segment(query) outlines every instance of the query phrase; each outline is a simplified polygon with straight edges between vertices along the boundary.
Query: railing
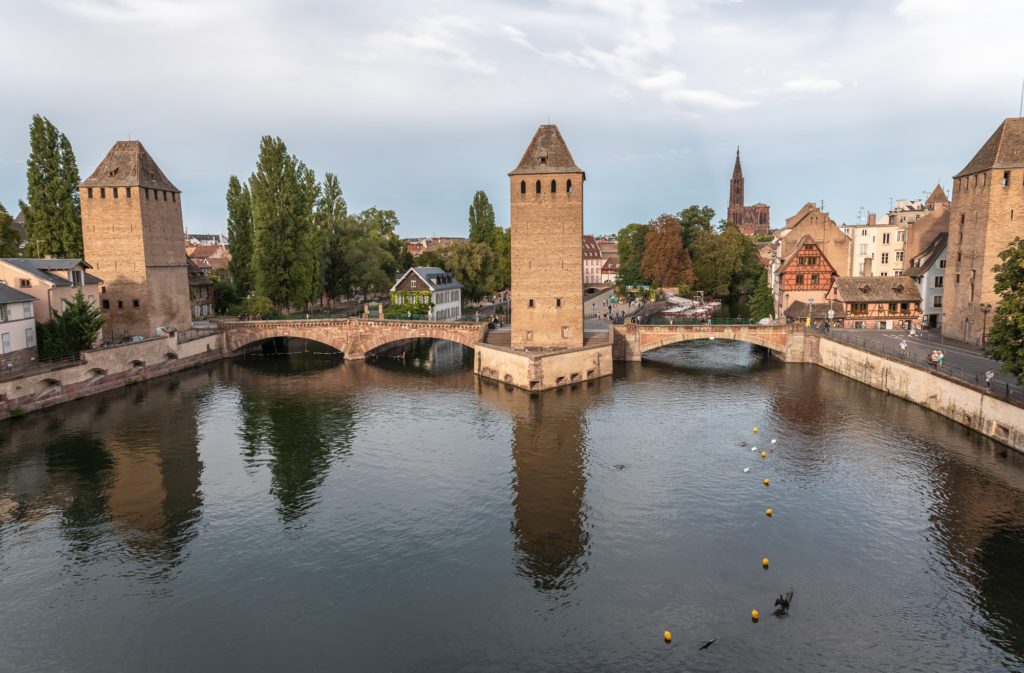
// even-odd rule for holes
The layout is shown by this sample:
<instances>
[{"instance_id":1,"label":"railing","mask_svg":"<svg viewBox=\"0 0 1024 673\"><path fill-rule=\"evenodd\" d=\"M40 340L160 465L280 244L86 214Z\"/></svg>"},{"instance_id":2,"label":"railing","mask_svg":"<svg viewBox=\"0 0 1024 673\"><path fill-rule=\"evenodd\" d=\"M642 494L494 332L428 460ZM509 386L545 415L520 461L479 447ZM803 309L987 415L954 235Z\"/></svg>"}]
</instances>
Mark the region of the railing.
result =
<instances>
[{"instance_id":1,"label":"railing","mask_svg":"<svg viewBox=\"0 0 1024 673\"><path fill-rule=\"evenodd\" d=\"M985 371L966 369L945 362L941 365L936 365L930 360L928 355L904 353L896 346L891 346L870 341L856 335L840 332L823 332L822 337L852 345L902 361L924 367L976 386L990 389L992 393L1015 401L1024 402L1024 388L1008 382L993 380L989 386L985 380Z\"/></svg>"},{"instance_id":2,"label":"railing","mask_svg":"<svg viewBox=\"0 0 1024 673\"><path fill-rule=\"evenodd\" d=\"M708 325L757 326L758 323L749 318L719 318L703 319L692 317L671 317L660 315L653 315L643 320L643 324L660 325Z\"/></svg>"},{"instance_id":3,"label":"railing","mask_svg":"<svg viewBox=\"0 0 1024 673\"><path fill-rule=\"evenodd\" d=\"M196 328L177 332L177 341L179 344L214 334L220 330L220 326L218 325L208 328Z\"/></svg>"},{"instance_id":4,"label":"railing","mask_svg":"<svg viewBox=\"0 0 1024 673\"><path fill-rule=\"evenodd\" d=\"M43 359L34 359L27 363L19 364L10 363L6 366L0 367L0 380L8 380L43 373L77 365L82 361L81 353L71 353Z\"/></svg>"}]
</instances>

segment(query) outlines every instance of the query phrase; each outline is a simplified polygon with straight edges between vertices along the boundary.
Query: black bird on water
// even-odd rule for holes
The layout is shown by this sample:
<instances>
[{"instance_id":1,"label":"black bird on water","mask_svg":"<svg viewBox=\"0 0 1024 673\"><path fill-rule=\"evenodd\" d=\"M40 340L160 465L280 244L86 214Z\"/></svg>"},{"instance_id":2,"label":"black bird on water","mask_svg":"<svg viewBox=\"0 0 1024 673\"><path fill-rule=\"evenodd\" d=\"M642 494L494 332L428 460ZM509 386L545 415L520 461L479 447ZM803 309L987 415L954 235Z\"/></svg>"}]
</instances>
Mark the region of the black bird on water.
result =
<instances>
[{"instance_id":1,"label":"black bird on water","mask_svg":"<svg viewBox=\"0 0 1024 673\"><path fill-rule=\"evenodd\" d=\"M710 640L704 642L704 644L699 647L699 650L704 650L706 649L717 640L717 637Z\"/></svg>"},{"instance_id":2,"label":"black bird on water","mask_svg":"<svg viewBox=\"0 0 1024 673\"><path fill-rule=\"evenodd\" d=\"M791 590L784 595L784 596L780 594L778 598L775 602L775 609L773 613L776 617L781 617L787 614L793 597L793 591Z\"/></svg>"}]
</instances>

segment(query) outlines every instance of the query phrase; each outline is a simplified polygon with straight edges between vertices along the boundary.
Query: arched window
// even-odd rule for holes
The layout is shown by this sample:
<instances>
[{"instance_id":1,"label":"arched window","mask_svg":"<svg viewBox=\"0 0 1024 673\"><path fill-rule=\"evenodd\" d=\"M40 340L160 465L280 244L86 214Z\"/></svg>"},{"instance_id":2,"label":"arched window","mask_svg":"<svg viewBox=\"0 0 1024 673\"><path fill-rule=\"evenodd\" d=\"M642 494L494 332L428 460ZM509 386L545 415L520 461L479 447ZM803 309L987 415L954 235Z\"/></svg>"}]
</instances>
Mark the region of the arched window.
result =
<instances>
[{"instance_id":1,"label":"arched window","mask_svg":"<svg viewBox=\"0 0 1024 673\"><path fill-rule=\"evenodd\" d=\"M541 181L537 179L535 188L537 194L541 193Z\"/></svg>"},{"instance_id":2,"label":"arched window","mask_svg":"<svg viewBox=\"0 0 1024 673\"><path fill-rule=\"evenodd\" d=\"M525 180L524 180L522 181L521 182L521 194L525 194L526 193L526 189Z\"/></svg>"},{"instance_id":3,"label":"arched window","mask_svg":"<svg viewBox=\"0 0 1024 673\"><path fill-rule=\"evenodd\" d=\"M572 193L572 183L570 178L566 183L566 189L567 193Z\"/></svg>"},{"instance_id":4,"label":"arched window","mask_svg":"<svg viewBox=\"0 0 1024 673\"><path fill-rule=\"evenodd\" d=\"M556 180L551 180L551 192L552 194L556 193Z\"/></svg>"}]
</instances>

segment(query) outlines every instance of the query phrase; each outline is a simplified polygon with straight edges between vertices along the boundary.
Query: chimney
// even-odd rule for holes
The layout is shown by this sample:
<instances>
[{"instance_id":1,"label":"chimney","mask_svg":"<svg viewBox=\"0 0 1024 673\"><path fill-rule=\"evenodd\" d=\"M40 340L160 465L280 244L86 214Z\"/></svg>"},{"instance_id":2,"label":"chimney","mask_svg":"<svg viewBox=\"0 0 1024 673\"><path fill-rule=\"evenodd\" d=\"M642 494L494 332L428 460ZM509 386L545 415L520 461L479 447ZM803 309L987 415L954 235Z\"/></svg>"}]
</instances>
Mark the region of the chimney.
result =
<instances>
[{"instance_id":1,"label":"chimney","mask_svg":"<svg viewBox=\"0 0 1024 673\"><path fill-rule=\"evenodd\" d=\"M874 213L870 213L869 211L868 215L868 219L867 224L870 225L875 225L876 223L876 214Z\"/></svg>"}]
</instances>

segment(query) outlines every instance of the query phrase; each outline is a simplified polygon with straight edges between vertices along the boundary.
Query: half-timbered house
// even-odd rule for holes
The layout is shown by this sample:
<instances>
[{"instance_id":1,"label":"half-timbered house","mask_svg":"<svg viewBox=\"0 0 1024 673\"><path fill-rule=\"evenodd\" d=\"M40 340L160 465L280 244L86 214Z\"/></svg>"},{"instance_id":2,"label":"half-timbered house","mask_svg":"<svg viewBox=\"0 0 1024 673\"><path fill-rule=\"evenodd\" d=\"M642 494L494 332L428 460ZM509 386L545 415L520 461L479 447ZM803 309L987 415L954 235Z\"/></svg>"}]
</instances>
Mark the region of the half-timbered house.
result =
<instances>
[{"instance_id":1,"label":"half-timbered house","mask_svg":"<svg viewBox=\"0 0 1024 673\"><path fill-rule=\"evenodd\" d=\"M854 277L836 278L827 300L843 307L845 315L833 323L837 327L850 327L876 329L909 329L921 316L921 296L915 283L909 277Z\"/></svg>"},{"instance_id":2,"label":"half-timbered house","mask_svg":"<svg viewBox=\"0 0 1024 673\"><path fill-rule=\"evenodd\" d=\"M785 315L792 302L800 302L804 304L823 303L837 273L836 270L823 253L817 242L809 235L804 235L790 253L782 262L776 272L776 311L776 315Z\"/></svg>"}]
</instances>

